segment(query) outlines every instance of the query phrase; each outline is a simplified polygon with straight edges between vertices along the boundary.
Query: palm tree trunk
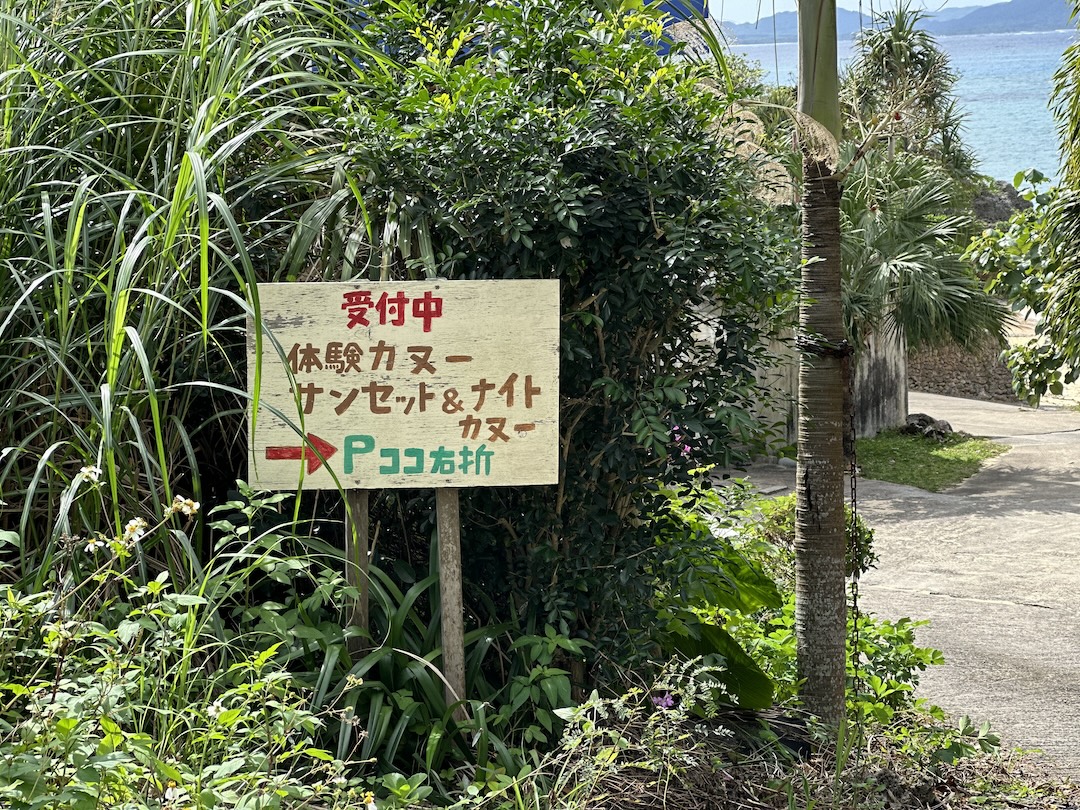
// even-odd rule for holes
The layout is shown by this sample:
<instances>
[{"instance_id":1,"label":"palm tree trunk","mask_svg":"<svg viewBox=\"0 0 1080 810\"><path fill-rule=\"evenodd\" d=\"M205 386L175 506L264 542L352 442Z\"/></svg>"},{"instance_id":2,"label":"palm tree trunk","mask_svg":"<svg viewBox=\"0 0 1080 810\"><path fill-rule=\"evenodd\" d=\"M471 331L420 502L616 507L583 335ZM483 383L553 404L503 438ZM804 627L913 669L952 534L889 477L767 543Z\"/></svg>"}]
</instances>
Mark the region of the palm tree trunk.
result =
<instances>
[{"instance_id":1,"label":"palm tree trunk","mask_svg":"<svg viewBox=\"0 0 1080 810\"><path fill-rule=\"evenodd\" d=\"M845 585L844 446L845 355L846 345L841 308L840 221L839 216L840 186L828 164L808 157L804 163L804 183L802 207L804 264L802 275L800 322L802 350L799 373L799 402L796 531L796 628L799 677L803 680L801 695L805 708L836 728L844 715L846 603Z\"/></svg>"},{"instance_id":2,"label":"palm tree trunk","mask_svg":"<svg viewBox=\"0 0 1080 810\"><path fill-rule=\"evenodd\" d=\"M802 214L803 232L803 264L800 306L800 338L799 405L796 528L796 625L798 670L803 683L800 694L806 709L837 729L844 716L846 602L844 575L843 443L846 349L841 300L840 219L840 185L833 171L815 133L804 150ZM798 11L799 43L799 111L837 139L841 130L838 80L835 0L801 0Z\"/></svg>"}]
</instances>

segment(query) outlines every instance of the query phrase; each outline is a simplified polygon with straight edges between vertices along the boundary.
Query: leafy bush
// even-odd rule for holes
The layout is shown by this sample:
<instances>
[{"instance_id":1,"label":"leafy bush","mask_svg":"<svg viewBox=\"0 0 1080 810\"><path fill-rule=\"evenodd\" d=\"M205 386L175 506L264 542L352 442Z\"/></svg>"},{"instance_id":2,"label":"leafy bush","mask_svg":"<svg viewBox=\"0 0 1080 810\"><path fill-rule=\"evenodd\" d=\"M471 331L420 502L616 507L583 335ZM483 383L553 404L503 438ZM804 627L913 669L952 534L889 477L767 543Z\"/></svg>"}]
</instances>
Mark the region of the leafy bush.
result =
<instances>
[{"instance_id":1,"label":"leafy bush","mask_svg":"<svg viewBox=\"0 0 1080 810\"><path fill-rule=\"evenodd\" d=\"M871 759L884 755L886 763L862 784L874 794L895 779L893 758L900 756L902 764L918 763L918 768L933 770L961 759L998 751L1000 741L987 724L977 728L966 716L951 725L941 709L914 695L922 671L945 663L941 650L917 645L916 631L929 623L905 618L889 621L861 611L848 610L846 656L848 718L854 732L870 743ZM738 530L738 549L764 567L779 585L784 599L779 609L766 608L750 614L727 610L718 611L717 620L760 666L774 686L776 702L783 707L797 703L798 688L793 557L795 496L752 500L743 511ZM863 574L876 563L872 531L860 518L853 522L848 510L848 577Z\"/></svg>"},{"instance_id":2,"label":"leafy bush","mask_svg":"<svg viewBox=\"0 0 1080 810\"><path fill-rule=\"evenodd\" d=\"M70 542L56 560L62 572L70 572L73 557L91 557L91 573L81 583L61 575L51 588L32 594L0 586L0 798L14 810L50 807L90 810L104 805L128 808L274 808L318 800L324 808L353 806L363 790L347 766L352 750L339 757L319 746L328 714L282 665L282 641L250 653L221 626L221 603L236 578L240 580L264 559L258 538L242 542L220 559L232 572L215 567L199 584L184 591L173 590L167 571L141 584L133 575L129 550L146 536L140 528L119 539Z\"/></svg>"},{"instance_id":3,"label":"leafy bush","mask_svg":"<svg viewBox=\"0 0 1080 810\"><path fill-rule=\"evenodd\" d=\"M1036 405L1044 394L1061 395L1065 385L1080 379L1080 364L1072 360L1077 354L1074 334L1064 316L1070 305L1064 268L1068 265L1067 243L1054 235L1055 217L1064 220L1057 225L1066 227L1072 205L1069 195L1054 187L1043 189L1049 178L1034 169L1016 175L1014 182L1032 206L1014 213L1004 227L989 228L971 241L966 255L987 280L987 289L1006 300L1018 312L1029 310L1039 316L1035 329L1035 337L1025 343L1009 347L1004 356L1013 376L1013 389L1019 397Z\"/></svg>"},{"instance_id":4,"label":"leafy bush","mask_svg":"<svg viewBox=\"0 0 1080 810\"><path fill-rule=\"evenodd\" d=\"M777 790L775 782L767 789L770 780L781 775L786 750L775 745L776 739L751 716L729 711L730 697L725 694L723 668L692 661L670 663L655 679L614 698L602 698L595 692L579 706L560 712L568 726L560 747L545 760L544 767L517 779L506 777L485 786L474 786L457 806L521 810L526 807L561 807L599 810L629 806L739 806L739 802L759 801L762 790Z\"/></svg>"},{"instance_id":5,"label":"leafy bush","mask_svg":"<svg viewBox=\"0 0 1080 810\"><path fill-rule=\"evenodd\" d=\"M541 0L422 10L406 4L370 3L363 35L371 43L391 43L398 64L386 74L368 73L366 86L338 97L334 106L344 147L340 166L356 190L321 200L292 250L346 244L359 231L369 243L346 255L346 273L375 278L445 277L451 279L559 278L562 282L560 485L556 488L477 490L465 493L463 537L471 580L494 599L503 617L516 610L523 620L593 644L618 662L632 655L652 613L658 527L650 522L663 506L662 486L689 481L690 471L704 463L724 462L757 446L760 436L751 413L759 394L753 371L765 361L762 338L791 296L786 248L792 227L755 200L752 166L737 155L737 140L722 127L731 104L705 68L659 56L654 46L663 18L652 9ZM422 533L419 519L410 529L386 525L386 547L409 548ZM326 253L311 251L313 266L322 271Z\"/></svg>"},{"instance_id":6,"label":"leafy bush","mask_svg":"<svg viewBox=\"0 0 1080 810\"><path fill-rule=\"evenodd\" d=\"M756 498L743 508L739 529L739 547L744 553L760 563L784 593L794 592L794 544L796 496L792 494L770 498ZM850 506L845 505L845 524L847 531L846 575L850 577L864 574L874 566L878 559L873 549L874 532L860 516L853 522Z\"/></svg>"},{"instance_id":7,"label":"leafy bush","mask_svg":"<svg viewBox=\"0 0 1080 810\"><path fill-rule=\"evenodd\" d=\"M785 263L790 226L754 198L754 173L722 124L730 104L707 69L657 55L662 19L656 10L598 9L592 3L366 4L362 15L319 1L242 0L227 4L141 0L102 4L9 3L3 21L5 76L0 105L11 121L0 147L4 271L0 273L0 435L2 557L21 594L64 593L77 582L83 620L114 629L144 607L132 594L165 574L183 603L185 659L158 657L176 670L169 707L233 687L212 679L269 648L314 717L313 749L383 759L381 776L513 771L525 760L520 746L554 740L582 659L597 649L616 661L630 658L652 618L660 567L671 561L658 543L665 485L686 482L695 466L752 449L760 436L751 414L765 335L791 295L791 272ZM347 596L340 553L318 539L341 532L306 500L280 516L280 496L227 500L244 457L244 321L259 312L253 285L262 280L434 275L456 278L552 277L562 279L562 483L557 489L478 491L466 496L464 540L469 568L469 722L456 722L435 674L439 629L431 574L409 582L404 558L423 571L429 528L421 499L384 500L376 509L403 508L383 526L382 560L373 569L372 651L351 656L339 599ZM177 486L221 507L214 524L181 514L124 546L125 516L168 508ZM115 557L115 575L97 587L94 558L74 553L83 542ZM157 715L164 748L173 745L171 708Z\"/></svg>"},{"instance_id":8,"label":"leafy bush","mask_svg":"<svg viewBox=\"0 0 1080 810\"><path fill-rule=\"evenodd\" d=\"M296 682L308 691L312 711L330 711L334 719L321 729L318 742L339 759L368 765L400 803L419 783L398 782L396 775L413 774L428 781L418 792L446 800L459 784L490 779L497 774L520 774L537 761L532 751L557 742L563 725L556 712L573 704L569 675L557 661L582 657L587 642L562 637L550 626L535 634L522 634L515 623L474 627L465 634L467 699L460 704L447 703L440 670L441 642L437 568L404 591L377 565L370 568L369 633L343 626L342 617L357 592L343 581L339 550L322 547L315 538L295 538L275 527L257 539L252 572L230 578L235 597L222 602L227 637L244 648L273 646ZM222 505L213 527L227 537L249 537L283 496L254 493L242 486L244 498ZM289 555L291 546L300 546L303 554Z\"/></svg>"},{"instance_id":9,"label":"leafy bush","mask_svg":"<svg viewBox=\"0 0 1080 810\"><path fill-rule=\"evenodd\" d=\"M778 704L790 704L797 696L797 675L794 580L795 495L754 501L743 510L737 546L748 558L758 561L773 575L783 595L781 604L750 613L718 610L718 619L773 681ZM849 611L847 637L848 711L860 721L871 717L878 724L889 725L895 712L915 706L914 692L920 671L944 662L940 651L915 644L915 630L927 623L905 619L891 621ZM848 577L862 575L878 560L873 550L873 532L860 517L853 522L848 509Z\"/></svg>"},{"instance_id":10,"label":"leafy bush","mask_svg":"<svg viewBox=\"0 0 1080 810\"><path fill-rule=\"evenodd\" d=\"M847 657L849 709L857 716L869 715L878 723L887 724L895 711L913 706L915 702L913 692L918 683L920 673L930 666L942 664L944 660L940 651L915 644L915 630L928 622L905 619L891 621L861 613L849 616ZM730 616L727 625L729 631L762 666L776 686L778 703L789 704L797 695L797 682L794 595L789 595L779 611L752 617ZM856 638L858 655L852 654Z\"/></svg>"},{"instance_id":11,"label":"leafy bush","mask_svg":"<svg viewBox=\"0 0 1080 810\"><path fill-rule=\"evenodd\" d=\"M179 485L202 501L222 503L245 460L244 321L258 312L255 282L349 277L552 278L562 279L561 485L556 489L482 491L466 496L464 540L475 590L480 624L517 615L524 626L546 627L625 659L648 615L654 531L644 519L662 500L656 481L682 482L700 462L724 460L756 445L756 368L766 360L761 338L792 293L785 245L792 227L754 198L754 174L723 125L730 103L712 71L657 54L660 12L573 2L458 4L366 3L362 15L322 1L245 0L226 4L133 0L119 3L20 3L3 20L5 75L0 104L10 122L0 146L4 272L0 272L0 398L3 407L0 528L24 539L12 575L39 587L67 535L109 523L113 534L146 502L161 510ZM148 538L143 564L185 579L211 556L210 533L196 524L183 543ZM422 560L428 534L422 507L382 526L388 571L415 549ZM64 493L81 466L101 467L102 497L65 504ZM316 512L304 501L294 514Z\"/></svg>"},{"instance_id":12,"label":"leafy bush","mask_svg":"<svg viewBox=\"0 0 1080 810\"><path fill-rule=\"evenodd\" d=\"M560 636L550 627L538 635L509 636L508 626L479 628L466 635L469 699L462 719L446 701L437 664L440 655L435 573L403 593L378 568L372 568L371 645L357 654L341 618L356 591L344 582L339 551L322 547L316 538L296 538L275 518L285 495L256 494L241 484L241 497L215 508L216 554L185 581L174 581L167 570L143 570L142 545L162 545L172 513L194 516L201 505L181 498L155 526L134 518L120 538L94 533L68 539L59 551L45 589L33 594L4 585L0 607L0 732L0 795L16 810L44 807L94 808L107 801L129 808L218 807L267 808L286 806L351 807L369 790L385 796L388 807L409 806L432 794L445 800L459 784L524 773L536 759L528 750L559 739L563 722L555 712L573 704L568 673L554 664L558 655L581 657L583 643Z\"/></svg>"},{"instance_id":13,"label":"leafy bush","mask_svg":"<svg viewBox=\"0 0 1080 810\"><path fill-rule=\"evenodd\" d=\"M773 580L755 559L743 553L737 541L739 511L753 495L747 488L735 485L717 491L694 486L667 491L668 505L652 522L658 528L655 607L656 615L651 634L663 661L677 653L686 658L695 658L718 667L717 679L724 684L730 700L743 707L764 708L772 704L773 686L760 667L718 621L716 615L750 615L762 608L779 608L783 600Z\"/></svg>"}]
</instances>

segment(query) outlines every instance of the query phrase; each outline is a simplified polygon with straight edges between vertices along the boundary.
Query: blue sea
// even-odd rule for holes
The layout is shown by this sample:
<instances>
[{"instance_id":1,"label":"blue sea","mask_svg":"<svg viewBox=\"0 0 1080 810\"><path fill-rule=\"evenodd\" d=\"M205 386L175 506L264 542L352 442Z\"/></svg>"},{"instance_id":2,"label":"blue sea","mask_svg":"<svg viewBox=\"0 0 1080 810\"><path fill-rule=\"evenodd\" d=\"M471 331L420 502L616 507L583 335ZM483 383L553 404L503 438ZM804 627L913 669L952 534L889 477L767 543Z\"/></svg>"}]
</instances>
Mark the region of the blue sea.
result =
<instances>
[{"instance_id":1,"label":"blue sea","mask_svg":"<svg viewBox=\"0 0 1080 810\"><path fill-rule=\"evenodd\" d=\"M967 114L964 141L977 157L981 173L1011 182L1017 172L1035 167L1048 176L1057 177L1060 167L1056 124L1048 106L1053 88L1053 77L1066 46L1078 38L1077 31L944 36L936 38L938 45L949 54L952 68L959 76L954 92ZM759 62L768 75L767 81L794 85L797 73L797 47L795 43L733 46L733 50ZM850 58L853 46L850 41L840 44L841 68Z\"/></svg>"}]
</instances>

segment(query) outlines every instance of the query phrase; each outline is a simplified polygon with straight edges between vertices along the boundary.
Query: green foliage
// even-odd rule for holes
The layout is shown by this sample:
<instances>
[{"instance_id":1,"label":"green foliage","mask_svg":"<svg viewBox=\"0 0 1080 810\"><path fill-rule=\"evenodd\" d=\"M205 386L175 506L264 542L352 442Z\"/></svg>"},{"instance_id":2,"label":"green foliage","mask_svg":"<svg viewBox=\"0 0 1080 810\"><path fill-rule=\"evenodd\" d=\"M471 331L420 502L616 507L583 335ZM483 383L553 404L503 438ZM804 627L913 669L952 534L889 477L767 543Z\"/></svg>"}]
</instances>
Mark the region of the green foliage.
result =
<instances>
[{"instance_id":1,"label":"green foliage","mask_svg":"<svg viewBox=\"0 0 1080 810\"><path fill-rule=\"evenodd\" d=\"M1036 339L1011 350L1006 360L1014 373L1014 388L1020 396L1036 404L1044 393L1060 394L1065 384L1080 379L1080 182L1080 149L1076 135L1080 129L1080 48L1074 42L1065 51L1057 74L1051 104L1057 119L1062 158L1061 188L1039 193L1038 184L1046 178L1033 170L1015 181L1018 186L1023 179L1032 183L1027 196L1036 203L1034 210L1013 216L1006 231L989 233L972 247L1016 307L1029 307L1039 316Z\"/></svg>"},{"instance_id":2,"label":"green foliage","mask_svg":"<svg viewBox=\"0 0 1080 810\"><path fill-rule=\"evenodd\" d=\"M853 718L870 719L881 725L888 725L897 711L913 707L915 703L913 692L918 683L920 673L930 666L943 664L944 660L940 651L915 644L915 629L928 623L903 619L891 621L859 613L857 633L854 616L849 616L847 638L848 709ZM730 616L726 625L730 633L763 667L775 685L777 702L789 705L797 696L797 674L794 596L789 594L780 610L762 613L752 617ZM856 671L853 645L857 634L858 642L858 667Z\"/></svg>"},{"instance_id":3,"label":"green foliage","mask_svg":"<svg viewBox=\"0 0 1080 810\"><path fill-rule=\"evenodd\" d=\"M884 739L891 754L932 769L983 753L995 752L1000 742L987 725L977 729L965 716L956 726L949 726L942 710L914 696L921 672L945 662L941 651L916 644L916 631L929 623L906 618L887 620L862 612L848 611L846 640L847 710L850 726L870 739ZM751 615L720 611L726 630L762 667L773 683L780 706L797 701L798 685L795 620L793 557L795 497L763 499L754 504L740 530L740 546L749 557L765 562L786 597L780 609L765 609ZM873 532L859 519L853 534L849 512L848 576L864 573L877 561L873 550ZM878 790L872 778L862 786L869 791ZM860 443L860 462L864 459ZM799 781L792 780L793 791Z\"/></svg>"},{"instance_id":4,"label":"green foliage","mask_svg":"<svg viewBox=\"0 0 1080 810\"><path fill-rule=\"evenodd\" d=\"M718 93L719 71L657 55L658 11L578 2L459 4L369 3L362 18L320 1L12 3L0 15L0 110L7 122L0 145L0 302L2 555L22 593L59 592L77 585L87 614L107 628L128 621L131 593L166 575L185 607L184 645L220 645L171 665L176 680L168 699L197 703L233 665L270 648L304 710L321 719L312 733L335 760L375 759L386 789L404 803L457 780L519 773L528 747L555 743L571 690L570 671L599 648L607 661L640 660L663 570L674 558L663 542L665 487L685 483L700 463L726 460L757 446L755 370L766 360L763 339L792 296L783 223L755 199L753 169L722 126L731 101ZM407 577L413 551L422 570L429 531L422 499L386 498L375 507L397 513L382 525L385 556L372 568L372 635L362 640L342 630L342 599L356 596L343 580L341 553L317 538L339 534L301 498L283 515L285 496L228 495L245 458L245 320L260 317L254 284L265 280L437 276L452 278L550 277L562 280L562 482L558 489L479 491L466 497L464 535L470 592L467 705L447 706L436 668L440 657L435 574ZM124 530L128 515L167 512L177 486L218 507L212 521L170 510L165 524ZM112 559L121 585L86 585L95 558L73 553L85 544ZM166 746L173 715L147 712Z\"/></svg>"},{"instance_id":5,"label":"green foliage","mask_svg":"<svg viewBox=\"0 0 1080 810\"><path fill-rule=\"evenodd\" d=\"M384 77L365 75L374 86L340 96L334 104L344 148L341 166L358 193L329 197L318 204L319 215L333 210L324 229L303 231L292 250L305 253L319 232L326 243L360 231L372 241L346 263L345 273L378 278L444 277L449 279L558 278L562 281L561 482L555 490L517 488L466 492L463 505L469 575L501 605L512 603L534 627L549 624L571 638L584 637L617 661L640 649L638 635L650 620L658 554L650 518L664 502L660 487L686 481L700 464L727 461L761 438L750 407L759 394L753 372L764 361L762 338L792 287L782 236L787 230L754 198L752 169L720 126L731 104L707 84L720 80L701 66L660 57L652 45L662 21L655 10L574 2L499 2L443 12L400 4L371 4L364 36L371 42L392 42L399 64ZM386 544L408 547L408 536L395 536Z\"/></svg>"},{"instance_id":6,"label":"green foliage","mask_svg":"<svg viewBox=\"0 0 1080 810\"><path fill-rule=\"evenodd\" d=\"M220 563L232 569L228 576L216 565L198 585L176 592L165 572L139 585L117 540L110 547L70 543L56 562L67 573L75 557L90 556L96 564L82 583L63 577L49 590L29 594L8 586L0 587L0 795L11 810L53 807L90 810L104 805L129 808L278 808L318 800L327 808L352 806L358 793L345 768L352 751L339 758L319 745L327 714L310 708L310 694L282 665L282 643L251 650L223 638L220 609L234 579L242 580L258 566L260 541L251 539L223 556Z\"/></svg>"},{"instance_id":7,"label":"green foliage","mask_svg":"<svg viewBox=\"0 0 1080 810\"><path fill-rule=\"evenodd\" d=\"M1051 278L1052 260L1053 254L1047 231L1046 211L1059 192L1055 187L1043 190L1048 180L1040 171L1033 169L1017 174L1013 182L1031 206L1015 212L1003 228L987 228L969 244L967 254L978 270L988 281L988 289L1010 301L1016 309L1029 308L1040 312L1044 303L1042 291Z\"/></svg>"},{"instance_id":8,"label":"green foliage","mask_svg":"<svg viewBox=\"0 0 1080 810\"><path fill-rule=\"evenodd\" d=\"M996 752L1000 747L1000 736L990 731L990 724L985 721L977 727L968 716L964 714L958 722L956 728L947 735L943 743L935 753L935 758L939 761L951 764L963 758Z\"/></svg>"},{"instance_id":9,"label":"green foliage","mask_svg":"<svg viewBox=\"0 0 1080 810\"><path fill-rule=\"evenodd\" d=\"M758 498L747 505L742 516L738 544L743 553L762 566L784 594L794 592L794 549L796 494L792 494L771 498ZM874 532L860 516L853 523L850 506L845 505L845 524L847 531L846 577L865 574L878 561L873 549Z\"/></svg>"},{"instance_id":10,"label":"green foliage","mask_svg":"<svg viewBox=\"0 0 1080 810\"><path fill-rule=\"evenodd\" d=\"M974 180L974 157L961 140L964 115L958 108L953 90L957 77L950 67L948 55L920 24L926 15L905 2L877 14L872 26L861 30L856 38L856 54L843 81L842 95L847 111L847 132L853 140L887 143L890 160L899 151L927 157L947 174L952 183L970 186Z\"/></svg>"},{"instance_id":11,"label":"green foliage","mask_svg":"<svg viewBox=\"0 0 1080 810\"><path fill-rule=\"evenodd\" d=\"M894 718L896 711L915 706L917 701L913 694L919 681L919 674L930 667L944 664L944 657L940 650L916 645L916 629L929 625L928 621L914 621L906 617L893 621L860 613L849 621L849 633L857 639L857 656L853 656L849 650L847 669L852 692L849 702L851 713L858 722L870 719L883 726L888 726Z\"/></svg>"},{"instance_id":12,"label":"green foliage","mask_svg":"<svg viewBox=\"0 0 1080 810\"><path fill-rule=\"evenodd\" d=\"M950 342L967 347L990 339L1003 342L1007 310L987 293L962 254L972 231L972 219L963 213L976 185L972 157L959 138L963 117L957 110L953 89L956 78L949 67L947 56L920 25L922 14L903 4L877 16L872 27L859 32L855 56L841 88L845 114L844 140L839 148L844 184L841 213L842 221L843 302L846 331L858 350L872 334L900 336L912 347Z\"/></svg>"},{"instance_id":13,"label":"green foliage","mask_svg":"<svg viewBox=\"0 0 1080 810\"><path fill-rule=\"evenodd\" d=\"M875 437L857 440L857 455L863 475L868 478L918 487L933 492L938 492L958 484L975 474L982 466L983 462L1006 451L1007 446L985 439L961 434L952 434L941 440L893 431L885 431Z\"/></svg>"},{"instance_id":14,"label":"green foliage","mask_svg":"<svg viewBox=\"0 0 1080 810\"><path fill-rule=\"evenodd\" d=\"M382 784L387 792L387 805L391 807L406 807L421 802L431 794L432 788L422 785L426 778L423 774L416 774L408 778L399 773L391 773L382 778Z\"/></svg>"},{"instance_id":15,"label":"green foliage","mask_svg":"<svg viewBox=\"0 0 1080 810\"><path fill-rule=\"evenodd\" d=\"M722 669L695 661L670 663L646 688L638 687L614 698L602 698L595 692L579 706L560 712L568 726L560 746L545 760L544 767L517 779L504 778L482 790L477 786L455 807L477 807L510 810L549 807L612 807L615 796L622 806L629 792L635 798L631 801L683 806L685 801L709 802L708 806L728 806L726 800L751 797L757 785L739 778L739 771L745 764L747 772L760 763L774 763L785 756L783 749L775 745L776 736L740 714L728 713Z\"/></svg>"},{"instance_id":16,"label":"green foliage","mask_svg":"<svg viewBox=\"0 0 1080 810\"><path fill-rule=\"evenodd\" d=\"M561 710L573 704L570 679L559 661L582 658L586 642L568 639L548 626L541 634L511 637L507 626L475 628L466 633L467 702L448 706L437 665L441 654L435 573L402 593L382 571L372 568L371 641L356 655L341 617L357 594L342 578L340 551L324 548L316 538L296 538L274 520L285 496L254 493L241 484L241 498L216 507L217 552L187 583L174 583L166 570L143 580L137 547L162 541L167 521L152 526L133 520L121 538L71 538L60 551L45 591L29 593L4 586L0 600L0 694L0 751L0 796L9 797L15 810L49 806L96 807L103 801L131 801L130 808L169 806L271 808L317 800L325 807L354 806L365 789L386 797L379 806L406 807L433 795L445 799L460 783L524 774L537 759L531 751L555 744L562 732ZM174 510L198 511L198 504L181 500ZM149 784L154 802L138 804Z\"/></svg>"},{"instance_id":17,"label":"green foliage","mask_svg":"<svg viewBox=\"0 0 1080 810\"><path fill-rule=\"evenodd\" d=\"M747 505L739 528L737 546L748 558L763 564L779 584L784 600L779 607L772 605L752 613L717 610L717 620L762 668L774 685L777 703L786 706L797 699L798 687L795 620L794 574L795 495L762 499ZM913 694L921 672L944 661L939 650L917 646L914 631L927 623L906 618L892 621L849 610L847 621L846 652L848 714L853 722L890 728L898 713L906 716L918 705ZM873 531L859 518L853 522L848 511L847 576L852 577L866 573L878 560L873 548Z\"/></svg>"},{"instance_id":18,"label":"green foliage","mask_svg":"<svg viewBox=\"0 0 1080 810\"><path fill-rule=\"evenodd\" d=\"M259 560L259 570L273 585L272 594L253 581L235 583L244 592L269 596L250 605L247 601L230 606L229 618L244 646L277 644L296 681L309 690L312 710L332 708L334 718L321 733L320 742L339 758L370 764L402 807L433 792L444 800L460 781L486 781L498 774L520 774L536 761L533 752L555 744L563 729L557 711L573 704L569 672L559 664L582 659L589 642L560 636L550 625L537 634L510 633L515 623L474 627L465 632L466 701L447 703L441 672L441 638L437 568L404 591L379 566L371 566L369 634L356 639L357 629L342 630L342 614L357 591L343 582L338 550L325 549L325 558L312 552L319 543L303 537L304 554L292 557L282 552L299 541L278 530L264 540L273 543ZM246 536L264 508L280 499L247 492L247 498L218 507L231 517L213 522L213 527L229 536ZM413 784L408 802L403 774L421 775L428 784Z\"/></svg>"},{"instance_id":19,"label":"green foliage","mask_svg":"<svg viewBox=\"0 0 1080 810\"><path fill-rule=\"evenodd\" d=\"M758 442L756 368L766 361L762 339L792 291L780 221L753 197L754 172L720 125L731 103L713 90L718 71L658 55L659 12L586 3L366 4L362 26L335 4L249 0L226 4L129 0L116 3L11 3L4 7L0 111L9 122L0 145L0 225L4 270L0 275L0 389L3 393L0 529L24 538L12 575L39 587L67 536L108 525L113 536L144 502L163 509L178 484L200 501L221 503L245 461L245 320L257 316L256 281L362 277L553 278L562 279L562 482L557 490L476 491L464 500L464 540L479 598L472 607L497 622L517 611L524 622L589 640L622 658L648 614L654 532L641 518L663 501L655 481L682 482L699 463L728 460ZM136 551L143 565L187 581L211 555L210 533L197 522L183 526L185 542L158 542L158 532ZM399 519L383 524L388 571L428 536L421 506L403 499ZM91 464L103 470L96 497L79 497L78 470ZM598 564L624 573L624 580L598 575Z\"/></svg>"},{"instance_id":20,"label":"green foliage","mask_svg":"<svg viewBox=\"0 0 1080 810\"><path fill-rule=\"evenodd\" d=\"M1034 338L1025 343L1011 346L1004 355L1013 376L1013 387L1018 396L1035 405L1045 393L1061 395L1065 385L1080 378L1080 364L1072 359L1077 356L1076 338L1067 316L1068 306L1067 286L1062 285L1069 243L1054 230L1064 225L1062 217L1069 210L1068 195L1055 187L1043 189L1048 179L1035 169L1017 174L1014 182L1033 207L1015 212L1003 228L989 228L971 241L966 254L987 281L987 290L1007 300L1018 313L1028 310L1038 316Z\"/></svg>"},{"instance_id":21,"label":"green foliage","mask_svg":"<svg viewBox=\"0 0 1080 810\"><path fill-rule=\"evenodd\" d=\"M221 501L244 459L244 314L254 307L252 284L276 277L300 199L313 197L324 179L320 133L327 96L361 81L360 62L377 71L378 60L355 36L336 4L319 0L214 2L5 0L0 5L0 106L0 370L0 491L9 505L0 514L0 527L20 533L25 542L12 576L30 578L49 568L65 536L91 526L121 532L121 517L148 504L159 514L181 484L199 500ZM78 470L87 464L102 468L103 498L80 500L77 512L69 512L64 498ZM147 548L142 552L182 573L190 563L167 548Z\"/></svg>"},{"instance_id":22,"label":"green foliage","mask_svg":"<svg viewBox=\"0 0 1080 810\"><path fill-rule=\"evenodd\" d=\"M859 350L872 334L901 336L912 346L952 343L968 346L989 340L1003 341L1007 309L987 293L963 254L974 224L965 211L977 184L971 156L959 137L962 121L953 94L954 77L945 54L919 25L921 13L902 6L879 15L858 37L856 55L841 87L845 121L837 162L845 180L841 208L844 319L848 337ZM759 100L766 141L779 153L799 134L789 118L794 104L794 88L777 88ZM783 159L794 177L801 171L797 152Z\"/></svg>"},{"instance_id":23,"label":"green foliage","mask_svg":"<svg viewBox=\"0 0 1080 810\"><path fill-rule=\"evenodd\" d=\"M853 167L845 186L841 209L845 238L842 244L845 277L844 306L847 331L859 347L870 333L899 334L912 347L952 342L965 347L991 339L1003 344L1007 308L985 292L970 264L960 255L970 220L967 216L946 214L953 205L953 185L948 175L929 158L905 153L890 157L876 150L860 159Z\"/></svg>"},{"instance_id":24,"label":"green foliage","mask_svg":"<svg viewBox=\"0 0 1080 810\"><path fill-rule=\"evenodd\" d=\"M718 491L692 487L668 492L669 506L654 519L659 553L655 602L656 617L651 634L664 659L676 653L722 667L717 676L737 705L749 708L764 708L772 704L773 688L769 678L716 618L718 612L750 614L764 607L778 608L782 600L775 583L761 565L740 550L735 540L739 512L750 496L750 491L735 485Z\"/></svg>"},{"instance_id":25,"label":"green foliage","mask_svg":"<svg viewBox=\"0 0 1080 810\"><path fill-rule=\"evenodd\" d=\"M943 795L975 805L1006 806L1009 798L1065 796L1070 787L1024 779L1015 763L986 755L998 752L998 741L986 726L976 727L967 717L948 725L939 709L923 705L898 711L886 734L850 723L843 726L835 743L819 749L825 735L798 718L776 714L756 718L713 704L708 681L715 673L695 662L670 665L654 683L605 700L594 694L578 708L568 711L568 733L559 749L550 754L539 769L517 779L503 778L485 787L473 785L454 807L515 810L619 808L634 804L651 807L861 807L918 806ZM965 759L961 767L953 765L956 753ZM1010 776L1018 781L1003 784Z\"/></svg>"}]
</instances>

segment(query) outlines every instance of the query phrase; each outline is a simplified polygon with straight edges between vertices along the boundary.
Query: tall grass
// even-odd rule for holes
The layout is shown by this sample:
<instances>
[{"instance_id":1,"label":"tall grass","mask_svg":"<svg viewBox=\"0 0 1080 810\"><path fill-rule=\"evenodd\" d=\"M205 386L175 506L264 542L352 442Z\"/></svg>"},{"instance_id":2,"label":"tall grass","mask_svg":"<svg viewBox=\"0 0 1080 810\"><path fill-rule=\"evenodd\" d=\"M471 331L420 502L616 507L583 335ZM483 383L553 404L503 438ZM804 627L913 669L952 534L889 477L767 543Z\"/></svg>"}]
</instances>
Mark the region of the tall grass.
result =
<instances>
[{"instance_id":1,"label":"tall grass","mask_svg":"<svg viewBox=\"0 0 1080 810\"><path fill-rule=\"evenodd\" d=\"M308 252L287 250L298 220L312 200L347 184L333 171L326 102L347 86L354 90L381 61L355 38L344 4L321 0L0 0L0 500L0 527L21 537L12 578L46 578L59 539L93 526L110 525L119 533L127 515L161 512L177 490L201 498L242 474L243 350L245 316L257 304L253 284L304 273ZM105 498L75 498L83 465L102 467ZM182 571L190 554L182 546L148 549L160 562Z\"/></svg>"}]
</instances>

